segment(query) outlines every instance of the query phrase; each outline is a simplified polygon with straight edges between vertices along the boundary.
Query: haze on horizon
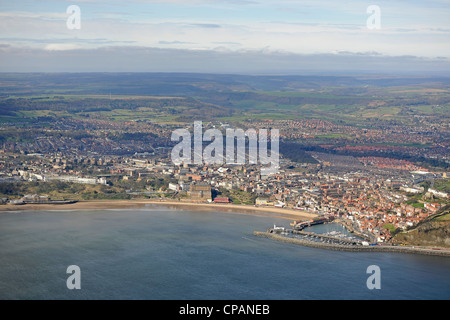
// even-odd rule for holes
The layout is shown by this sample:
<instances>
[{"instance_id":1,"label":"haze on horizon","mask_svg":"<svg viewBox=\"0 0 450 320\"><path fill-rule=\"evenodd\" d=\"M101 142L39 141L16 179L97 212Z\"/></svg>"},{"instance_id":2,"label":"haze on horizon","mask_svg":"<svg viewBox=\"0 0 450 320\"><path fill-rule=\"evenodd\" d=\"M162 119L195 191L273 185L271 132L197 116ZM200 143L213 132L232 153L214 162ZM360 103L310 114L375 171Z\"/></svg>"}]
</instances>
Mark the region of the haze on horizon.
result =
<instances>
[{"instance_id":1,"label":"haze on horizon","mask_svg":"<svg viewBox=\"0 0 450 320\"><path fill-rule=\"evenodd\" d=\"M445 75L450 72L450 0L376 1L349 0L344 4L329 0L308 0L304 1L284 0L195 0L191 1L173 0L120 0L39 1L19 0L0 3L0 72L193 72L210 73L293 74L316 72L367 73L435 74ZM71 4L80 7L80 29L68 29L67 21L71 14L66 11ZM380 29L368 29L367 20L373 15L366 10L371 4L380 7Z\"/></svg>"}]
</instances>

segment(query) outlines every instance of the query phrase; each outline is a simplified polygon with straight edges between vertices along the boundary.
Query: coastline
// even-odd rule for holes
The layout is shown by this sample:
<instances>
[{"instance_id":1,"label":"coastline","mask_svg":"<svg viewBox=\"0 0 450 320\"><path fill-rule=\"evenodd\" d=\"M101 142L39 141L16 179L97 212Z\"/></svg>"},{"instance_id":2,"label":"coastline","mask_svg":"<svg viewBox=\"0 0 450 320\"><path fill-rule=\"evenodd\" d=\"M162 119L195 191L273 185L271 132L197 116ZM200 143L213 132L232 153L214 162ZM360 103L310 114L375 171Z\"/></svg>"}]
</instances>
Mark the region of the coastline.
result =
<instances>
[{"instance_id":1,"label":"coastline","mask_svg":"<svg viewBox=\"0 0 450 320\"><path fill-rule=\"evenodd\" d=\"M259 207L247 205L227 204L201 203L177 201L169 201L136 199L134 200L98 200L80 201L75 203L65 204L34 204L12 205L0 205L0 212L35 211L57 210L59 211L117 209L144 208L166 207L176 209L201 211L210 212L214 211L238 213L277 218L289 220L300 220L311 219L319 215L297 210L285 208L267 207ZM446 256L450 255L448 249L441 247L442 251L430 250L426 248L416 247L403 248L399 247L387 248L347 248L342 246L336 247L320 244L311 244L302 240L292 239L263 232L254 231L256 236L268 238L284 242L289 242L306 246L313 246L328 249L346 251L370 251L375 252L386 251L410 253Z\"/></svg>"},{"instance_id":2,"label":"coastline","mask_svg":"<svg viewBox=\"0 0 450 320\"><path fill-rule=\"evenodd\" d=\"M175 201L163 201L139 199L137 200L97 200L81 201L69 204L34 204L12 205L0 205L0 212L17 211L65 210L96 209L116 209L139 208L143 208L151 206L162 206L188 210L194 210L211 211L215 210L233 212L282 218L287 220L310 219L318 216L315 214L303 211L285 208L267 207L257 207L248 205L226 204L202 203Z\"/></svg>"}]
</instances>

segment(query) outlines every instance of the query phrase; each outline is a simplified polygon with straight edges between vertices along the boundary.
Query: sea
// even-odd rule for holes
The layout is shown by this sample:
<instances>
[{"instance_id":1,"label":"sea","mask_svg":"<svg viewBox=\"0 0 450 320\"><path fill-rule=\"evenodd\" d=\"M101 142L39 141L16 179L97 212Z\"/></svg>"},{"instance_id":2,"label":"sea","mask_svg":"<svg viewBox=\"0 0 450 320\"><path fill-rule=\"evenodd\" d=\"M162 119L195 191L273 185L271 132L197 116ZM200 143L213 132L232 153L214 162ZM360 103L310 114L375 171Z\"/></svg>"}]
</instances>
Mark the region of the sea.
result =
<instances>
[{"instance_id":1,"label":"sea","mask_svg":"<svg viewBox=\"0 0 450 320\"><path fill-rule=\"evenodd\" d=\"M256 237L253 231L263 231L275 225L288 227L291 221L280 218L219 211L185 210L154 206L127 209L24 211L0 212L0 299L5 300L375 300L448 300L450 296L450 258L446 257L399 253L365 252L347 252L313 248ZM308 231L321 232L342 231L342 227L336 223L312 227ZM376 266L378 287L368 285L374 279L373 266ZM79 289L69 288L68 278L79 284ZM71 271L70 266L78 266L78 272Z\"/></svg>"}]
</instances>

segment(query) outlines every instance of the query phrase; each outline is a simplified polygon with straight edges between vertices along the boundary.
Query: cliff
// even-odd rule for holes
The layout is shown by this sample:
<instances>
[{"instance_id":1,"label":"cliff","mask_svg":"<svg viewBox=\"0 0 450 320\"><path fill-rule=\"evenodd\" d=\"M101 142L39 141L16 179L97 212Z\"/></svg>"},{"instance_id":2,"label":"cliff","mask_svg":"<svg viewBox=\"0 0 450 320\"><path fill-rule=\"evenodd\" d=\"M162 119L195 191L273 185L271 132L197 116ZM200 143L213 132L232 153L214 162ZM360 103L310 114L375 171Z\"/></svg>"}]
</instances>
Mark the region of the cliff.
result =
<instances>
[{"instance_id":1,"label":"cliff","mask_svg":"<svg viewBox=\"0 0 450 320\"><path fill-rule=\"evenodd\" d=\"M400 233L394 236L394 243L402 243L407 245L440 247L445 248L450 248L450 212L449 205L441 211L441 213L430 219L419 224L413 229Z\"/></svg>"}]
</instances>

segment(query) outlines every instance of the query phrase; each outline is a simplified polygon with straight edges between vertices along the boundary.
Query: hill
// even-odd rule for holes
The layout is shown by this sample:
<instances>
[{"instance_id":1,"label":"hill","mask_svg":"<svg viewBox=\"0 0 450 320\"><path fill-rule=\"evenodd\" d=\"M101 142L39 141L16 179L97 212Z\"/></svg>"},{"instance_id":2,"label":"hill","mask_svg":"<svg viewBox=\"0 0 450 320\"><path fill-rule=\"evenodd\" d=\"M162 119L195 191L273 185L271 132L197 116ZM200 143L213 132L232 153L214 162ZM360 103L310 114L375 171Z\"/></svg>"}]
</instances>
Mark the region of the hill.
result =
<instances>
[{"instance_id":1,"label":"hill","mask_svg":"<svg viewBox=\"0 0 450 320\"><path fill-rule=\"evenodd\" d=\"M35 119L39 117L97 117L114 120L134 120L138 111L140 118L166 122L170 121L187 122L200 118L228 121L246 121L250 119L301 119L305 118L324 119L340 124L365 125L371 126L376 121L392 125L391 121L409 124L420 120L447 119L450 108L450 78L433 78L349 75L345 76L256 76L200 74L125 73L33 74L19 74L1 73L0 78L0 122L14 122Z\"/></svg>"},{"instance_id":2,"label":"hill","mask_svg":"<svg viewBox=\"0 0 450 320\"><path fill-rule=\"evenodd\" d=\"M412 229L395 235L394 240L395 243L402 243L408 245L441 247L446 248L450 248L450 205L447 205L443 210L432 218L422 222Z\"/></svg>"}]
</instances>

